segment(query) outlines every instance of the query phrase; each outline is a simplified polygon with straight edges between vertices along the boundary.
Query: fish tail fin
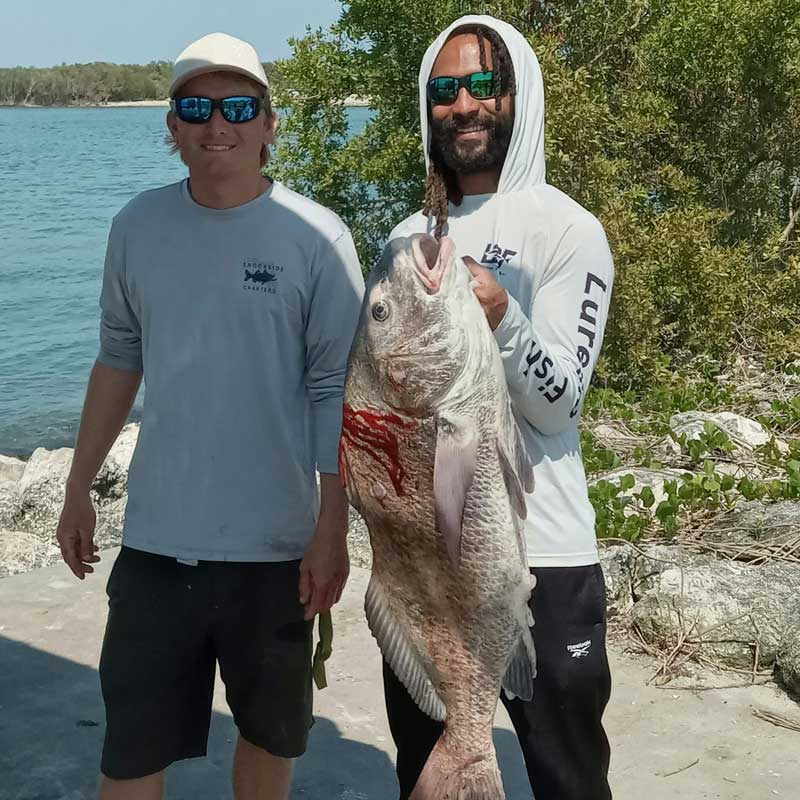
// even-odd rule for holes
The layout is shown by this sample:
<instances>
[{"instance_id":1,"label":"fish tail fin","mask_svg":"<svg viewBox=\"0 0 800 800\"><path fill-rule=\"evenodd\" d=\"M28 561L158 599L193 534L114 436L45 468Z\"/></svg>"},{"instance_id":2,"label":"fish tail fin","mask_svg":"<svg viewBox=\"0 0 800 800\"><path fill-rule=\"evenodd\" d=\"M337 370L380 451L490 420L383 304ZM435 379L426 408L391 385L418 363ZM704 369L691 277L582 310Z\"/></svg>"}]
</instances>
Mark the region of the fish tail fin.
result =
<instances>
[{"instance_id":1,"label":"fish tail fin","mask_svg":"<svg viewBox=\"0 0 800 800\"><path fill-rule=\"evenodd\" d=\"M505 800L505 794L494 747L490 746L489 750L480 756L466 760L450 753L447 744L446 732L437 742L427 761L409 800Z\"/></svg>"},{"instance_id":2,"label":"fish tail fin","mask_svg":"<svg viewBox=\"0 0 800 800\"><path fill-rule=\"evenodd\" d=\"M253 280L253 273L247 270L245 270L245 282L248 280Z\"/></svg>"}]
</instances>

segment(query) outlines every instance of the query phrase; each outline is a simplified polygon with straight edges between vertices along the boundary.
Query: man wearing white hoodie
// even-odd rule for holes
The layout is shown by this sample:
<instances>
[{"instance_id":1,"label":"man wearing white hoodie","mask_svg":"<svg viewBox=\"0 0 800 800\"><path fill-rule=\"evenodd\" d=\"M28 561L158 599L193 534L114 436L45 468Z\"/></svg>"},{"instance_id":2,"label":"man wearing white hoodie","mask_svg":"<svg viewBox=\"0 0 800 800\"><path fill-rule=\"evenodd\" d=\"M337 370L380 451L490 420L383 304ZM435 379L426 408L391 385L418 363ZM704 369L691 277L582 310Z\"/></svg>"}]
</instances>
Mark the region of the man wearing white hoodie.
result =
<instances>
[{"instance_id":1,"label":"man wearing white hoodie","mask_svg":"<svg viewBox=\"0 0 800 800\"><path fill-rule=\"evenodd\" d=\"M420 108L423 145L428 173L425 208L396 227L390 238L425 232L449 236L473 273L475 288L501 351L509 390L534 468L536 488L527 499L526 537L530 567L538 582L531 601L538 666L532 701L502 697L518 736L536 800L607 800L612 796L607 781L609 746L601 721L611 684L605 645L606 621L605 595L577 427L583 400L601 346L613 283L613 263L602 226L588 211L545 181L543 84L536 56L524 37L509 24L487 16L465 16L451 24L426 51L420 71ZM402 800L409 797L442 728L420 711L389 667L384 665L385 694L390 726L398 749L397 768Z\"/></svg>"}]
</instances>

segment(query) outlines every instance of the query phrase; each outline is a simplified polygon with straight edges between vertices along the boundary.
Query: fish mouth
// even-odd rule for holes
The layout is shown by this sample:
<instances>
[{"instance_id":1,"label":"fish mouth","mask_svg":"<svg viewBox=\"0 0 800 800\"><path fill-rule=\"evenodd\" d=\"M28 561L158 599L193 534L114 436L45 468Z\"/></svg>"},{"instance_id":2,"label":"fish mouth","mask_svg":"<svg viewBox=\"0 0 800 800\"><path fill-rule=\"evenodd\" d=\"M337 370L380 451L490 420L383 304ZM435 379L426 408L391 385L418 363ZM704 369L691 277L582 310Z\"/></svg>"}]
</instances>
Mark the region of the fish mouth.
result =
<instances>
[{"instance_id":1,"label":"fish mouth","mask_svg":"<svg viewBox=\"0 0 800 800\"><path fill-rule=\"evenodd\" d=\"M444 237L438 241L432 236L424 235L412 241L412 251L416 273L426 290L427 294L435 294L440 290L450 260L455 248L451 239Z\"/></svg>"}]
</instances>

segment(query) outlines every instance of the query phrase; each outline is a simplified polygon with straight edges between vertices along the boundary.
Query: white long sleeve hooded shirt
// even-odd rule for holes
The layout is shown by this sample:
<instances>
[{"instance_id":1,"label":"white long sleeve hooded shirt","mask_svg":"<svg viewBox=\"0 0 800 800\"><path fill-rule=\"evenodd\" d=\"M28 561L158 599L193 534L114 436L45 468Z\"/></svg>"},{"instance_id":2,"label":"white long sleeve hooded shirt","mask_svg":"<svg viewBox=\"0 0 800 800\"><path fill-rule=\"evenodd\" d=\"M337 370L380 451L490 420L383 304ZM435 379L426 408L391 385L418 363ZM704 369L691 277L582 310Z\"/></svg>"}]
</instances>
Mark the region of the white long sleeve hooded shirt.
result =
<instances>
[{"instance_id":1,"label":"white long sleeve hooded shirt","mask_svg":"<svg viewBox=\"0 0 800 800\"><path fill-rule=\"evenodd\" d=\"M425 87L438 54L453 31L469 24L495 29L507 46L515 71L516 91L513 132L496 193L466 196L460 206L450 205L446 234L454 241L458 256L470 256L492 271L509 296L508 310L494 333L502 355L508 386L534 469L535 489L527 498L526 536L530 566L587 566L598 562L594 511L590 503L580 449L578 425L582 404L603 339L614 275L613 262L602 226L592 214L545 181L544 138L544 92L539 64L530 45L513 26L488 16L470 15L458 19L435 40L423 58L419 79L422 138L427 167L431 136ZM417 212L394 229L391 238L432 231L436 221Z\"/></svg>"}]
</instances>

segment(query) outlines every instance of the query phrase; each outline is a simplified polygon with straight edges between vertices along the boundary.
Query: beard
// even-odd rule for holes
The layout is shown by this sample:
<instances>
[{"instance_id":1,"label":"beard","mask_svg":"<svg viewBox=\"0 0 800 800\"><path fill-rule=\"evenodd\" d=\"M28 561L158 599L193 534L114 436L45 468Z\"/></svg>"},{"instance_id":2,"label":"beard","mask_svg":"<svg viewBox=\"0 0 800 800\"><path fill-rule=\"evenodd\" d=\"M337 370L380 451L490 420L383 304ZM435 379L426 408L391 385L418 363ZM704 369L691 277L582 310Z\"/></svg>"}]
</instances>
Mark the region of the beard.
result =
<instances>
[{"instance_id":1,"label":"beard","mask_svg":"<svg viewBox=\"0 0 800 800\"><path fill-rule=\"evenodd\" d=\"M441 156L445 166L457 174L470 175L501 169L507 153L513 129L513 116L510 112L495 116L464 118L454 117L439 121L431 119L432 141ZM465 129L486 129L487 135L485 141L457 141L456 134Z\"/></svg>"}]
</instances>

